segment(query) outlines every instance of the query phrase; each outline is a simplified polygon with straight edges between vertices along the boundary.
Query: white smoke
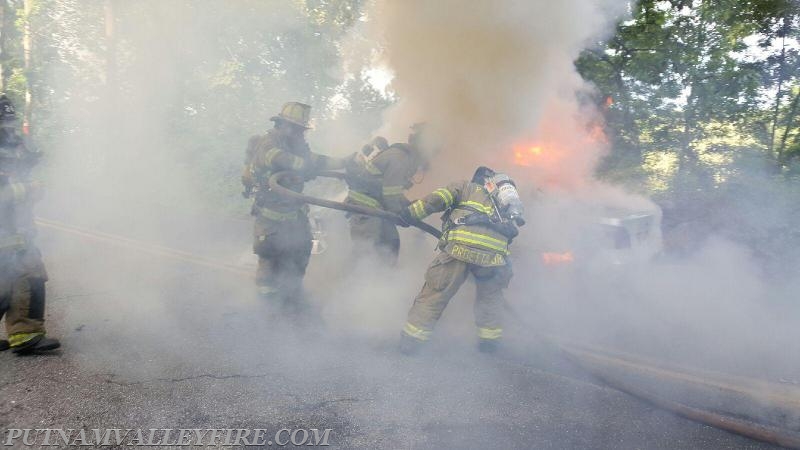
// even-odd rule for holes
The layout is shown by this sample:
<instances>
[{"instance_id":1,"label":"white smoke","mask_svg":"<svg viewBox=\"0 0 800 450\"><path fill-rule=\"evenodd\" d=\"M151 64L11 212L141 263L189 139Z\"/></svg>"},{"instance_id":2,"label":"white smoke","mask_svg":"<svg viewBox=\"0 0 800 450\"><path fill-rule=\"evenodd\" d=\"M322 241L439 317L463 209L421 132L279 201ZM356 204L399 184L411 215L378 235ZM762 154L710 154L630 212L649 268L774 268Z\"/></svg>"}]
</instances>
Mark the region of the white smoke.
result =
<instances>
[{"instance_id":1,"label":"white smoke","mask_svg":"<svg viewBox=\"0 0 800 450\"><path fill-rule=\"evenodd\" d=\"M588 118L576 101L576 92L586 88L572 64L583 47L606 34L627 3L619 0L574 0L558 2L507 1L502 3L483 1L465 3L453 0L431 1L375 2L369 12L368 36L384 45L380 63L390 67L395 77L390 87L400 101L385 113L385 131L400 137L410 123L425 120L440 133L444 146L436 165L437 176L465 178L476 165L489 165L507 171L511 165L514 147L555 133L567 147L560 150L559 161L536 174L539 179L572 180L589 176L604 148L601 144L588 147L582 138L587 132L581 128ZM541 125L549 116L554 118L553 126L543 132Z\"/></svg>"}]
</instances>

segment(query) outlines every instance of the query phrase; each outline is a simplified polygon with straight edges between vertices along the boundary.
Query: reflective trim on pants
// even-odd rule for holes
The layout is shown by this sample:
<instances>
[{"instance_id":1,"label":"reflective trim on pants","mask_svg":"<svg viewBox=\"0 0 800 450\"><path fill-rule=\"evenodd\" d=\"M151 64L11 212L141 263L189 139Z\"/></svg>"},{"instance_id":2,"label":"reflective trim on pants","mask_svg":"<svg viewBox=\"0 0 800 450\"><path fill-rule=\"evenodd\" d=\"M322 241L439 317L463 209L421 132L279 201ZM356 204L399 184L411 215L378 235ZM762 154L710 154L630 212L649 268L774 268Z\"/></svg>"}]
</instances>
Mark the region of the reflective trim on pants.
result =
<instances>
[{"instance_id":1,"label":"reflective trim on pants","mask_svg":"<svg viewBox=\"0 0 800 450\"><path fill-rule=\"evenodd\" d=\"M14 348L23 345L33 339L39 336L44 336L44 332L35 332L33 333L18 333L10 335L8 340L10 347Z\"/></svg>"},{"instance_id":2,"label":"reflective trim on pants","mask_svg":"<svg viewBox=\"0 0 800 450\"><path fill-rule=\"evenodd\" d=\"M488 340L494 340L502 338L502 328L490 328L478 327L478 338Z\"/></svg>"},{"instance_id":3,"label":"reflective trim on pants","mask_svg":"<svg viewBox=\"0 0 800 450\"><path fill-rule=\"evenodd\" d=\"M407 321L403 329L404 333L411 337L421 341L426 341L430 339L431 331L420 328L415 326Z\"/></svg>"},{"instance_id":4,"label":"reflective trim on pants","mask_svg":"<svg viewBox=\"0 0 800 450\"><path fill-rule=\"evenodd\" d=\"M265 295L263 296L274 294L279 292L279 289L275 287L267 285L259 285L258 288L258 293L261 295Z\"/></svg>"}]
</instances>

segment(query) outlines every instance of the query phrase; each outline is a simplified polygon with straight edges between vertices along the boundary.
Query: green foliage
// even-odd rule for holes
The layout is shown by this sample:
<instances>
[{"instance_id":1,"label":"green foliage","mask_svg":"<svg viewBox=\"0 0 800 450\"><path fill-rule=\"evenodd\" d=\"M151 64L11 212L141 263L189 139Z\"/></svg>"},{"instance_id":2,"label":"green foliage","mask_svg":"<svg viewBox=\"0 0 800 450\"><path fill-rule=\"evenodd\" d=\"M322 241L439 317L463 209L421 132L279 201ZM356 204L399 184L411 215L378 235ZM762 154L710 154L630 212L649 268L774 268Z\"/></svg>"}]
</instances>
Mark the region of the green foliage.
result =
<instances>
[{"instance_id":1,"label":"green foliage","mask_svg":"<svg viewBox=\"0 0 800 450\"><path fill-rule=\"evenodd\" d=\"M247 138L270 127L269 118L287 99L312 103L317 119L335 118L359 124L364 135L377 125L382 111L391 101L365 81L363 74L342 74L342 40L361 19L365 0L168 0L35 0L30 15L23 15L23 0L9 0L3 27L6 41L0 60L4 70L5 91L20 105L28 88L33 95L33 135L46 152L75 152L90 170L102 171L114 163L123 168L134 164L142 148L174 159L162 161L200 181L195 194L212 205L242 210L242 204L229 202L238 195L242 154ZM763 189L764 195L797 192L800 152L800 2L795 0L632 0L630 18L618 24L613 36L586 49L574 64L583 77L595 85L613 151L600 168L600 176L673 202L724 202L742 186L760 180L775 189ZM33 31L33 66L25 72L21 40L26 24Z\"/></svg>"},{"instance_id":2,"label":"green foliage","mask_svg":"<svg viewBox=\"0 0 800 450\"><path fill-rule=\"evenodd\" d=\"M664 206L665 234L674 230L692 230L699 236L713 231L750 246L756 255L772 261L787 261L800 243L795 224L800 223L800 152L800 57L797 43L800 36L800 2L786 0L641 0L632 7L632 17L618 25L614 36L585 51L575 63L582 76L597 87L599 98L613 98L613 103L603 111L613 150L601 168L601 176L650 194Z\"/></svg>"},{"instance_id":3,"label":"green foliage","mask_svg":"<svg viewBox=\"0 0 800 450\"><path fill-rule=\"evenodd\" d=\"M73 152L96 172L135 163L137 149L127 147L135 143L172 158L163 162L189 174L187 178L199 180L196 195L210 205L244 209L228 200L239 197L239 175L247 138L272 126L268 119L285 101L298 100L312 104L317 121L333 115L332 98L343 98L354 112L379 116L377 111L388 103L360 77L344 79L340 73L340 41L361 16L362 0L239 0L230 3L213 0L145 0L133 2L121 0L37 0L29 17L22 14L22 0L13 1L17 15L11 29L9 50L1 59L11 75L6 90L18 104L23 104L25 88L30 88L34 102L33 130L37 141L46 152ZM34 62L30 73L24 72L21 46L22 30L29 23L34 36ZM375 126L375 120L362 122Z\"/></svg>"},{"instance_id":4,"label":"green foliage","mask_svg":"<svg viewBox=\"0 0 800 450\"><path fill-rule=\"evenodd\" d=\"M678 156L676 163L680 170L702 172L687 166L723 164L732 158L716 158L715 163L703 162L700 153L708 153L709 143L718 139L719 125L738 131L722 145L717 143L712 147L715 153L735 152L742 146L760 150L765 158L772 158L771 129L777 124L779 141L787 132L785 156L775 163L784 164L795 154L797 145L797 111L788 100L779 105L777 120L769 113L775 104L775 92L780 84L785 99L787 86L798 86L800 70L796 50L791 48L776 55L775 43L784 38L796 38L800 12L794 2L780 0L754 1L725 0L642 0L636 4L632 18L618 25L616 34L609 40L585 51L576 63L579 73L596 85L601 95L615 100L606 113L606 122L616 150L610 160L639 166L643 161L629 155L646 155L652 152L671 152ZM759 38L755 57L744 55L755 52L745 39ZM631 170L616 164L607 164L606 170Z\"/></svg>"}]
</instances>

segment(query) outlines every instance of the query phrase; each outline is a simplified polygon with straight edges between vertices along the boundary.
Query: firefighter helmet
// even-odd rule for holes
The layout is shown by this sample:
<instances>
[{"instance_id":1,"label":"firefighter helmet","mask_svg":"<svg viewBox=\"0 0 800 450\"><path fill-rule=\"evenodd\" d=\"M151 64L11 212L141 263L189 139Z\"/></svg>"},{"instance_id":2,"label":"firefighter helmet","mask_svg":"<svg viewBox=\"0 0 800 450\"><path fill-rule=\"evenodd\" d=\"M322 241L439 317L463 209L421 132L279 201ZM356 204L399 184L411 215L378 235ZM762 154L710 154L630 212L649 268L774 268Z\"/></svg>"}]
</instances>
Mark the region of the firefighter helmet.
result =
<instances>
[{"instance_id":1,"label":"firefighter helmet","mask_svg":"<svg viewBox=\"0 0 800 450\"><path fill-rule=\"evenodd\" d=\"M310 118L311 106L303 103L295 102L286 102L278 115L271 117L270 120L275 122L278 121L284 121L301 127L305 129L310 129Z\"/></svg>"},{"instance_id":2,"label":"firefighter helmet","mask_svg":"<svg viewBox=\"0 0 800 450\"><path fill-rule=\"evenodd\" d=\"M495 175L495 171L485 166L480 166L475 172L472 178L472 182L480 185L484 185L487 179L492 177Z\"/></svg>"}]
</instances>

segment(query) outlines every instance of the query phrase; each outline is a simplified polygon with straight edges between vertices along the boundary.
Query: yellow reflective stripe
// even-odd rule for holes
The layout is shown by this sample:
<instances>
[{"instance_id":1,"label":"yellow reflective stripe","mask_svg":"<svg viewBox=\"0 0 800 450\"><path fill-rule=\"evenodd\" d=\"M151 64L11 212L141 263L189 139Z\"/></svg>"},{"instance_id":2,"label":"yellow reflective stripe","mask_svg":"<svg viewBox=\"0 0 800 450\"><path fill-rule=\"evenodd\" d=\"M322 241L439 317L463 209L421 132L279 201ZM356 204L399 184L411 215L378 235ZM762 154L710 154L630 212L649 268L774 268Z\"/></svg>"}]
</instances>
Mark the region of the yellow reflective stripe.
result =
<instances>
[{"instance_id":1,"label":"yellow reflective stripe","mask_svg":"<svg viewBox=\"0 0 800 450\"><path fill-rule=\"evenodd\" d=\"M494 244L501 246L506 247L508 243L507 240L499 239L491 236L462 229L454 229L449 234L458 236L460 235L464 236L478 239Z\"/></svg>"},{"instance_id":2,"label":"yellow reflective stripe","mask_svg":"<svg viewBox=\"0 0 800 450\"><path fill-rule=\"evenodd\" d=\"M424 203L422 200L418 200L412 203L410 207L410 211L414 217L418 219L422 219L427 216Z\"/></svg>"},{"instance_id":3,"label":"yellow reflective stripe","mask_svg":"<svg viewBox=\"0 0 800 450\"><path fill-rule=\"evenodd\" d=\"M286 213L281 212L272 210L264 207L259 207L259 213L261 216L271 220L280 221L284 221L293 220L298 218L298 211L294 211Z\"/></svg>"},{"instance_id":4,"label":"yellow reflective stripe","mask_svg":"<svg viewBox=\"0 0 800 450\"><path fill-rule=\"evenodd\" d=\"M422 341L426 341L429 339L432 332L415 326L407 321L402 331L409 336Z\"/></svg>"},{"instance_id":5,"label":"yellow reflective stripe","mask_svg":"<svg viewBox=\"0 0 800 450\"><path fill-rule=\"evenodd\" d=\"M44 332L36 332L32 333L19 333L11 334L8 339L10 347L17 347L22 345L39 336L44 336Z\"/></svg>"},{"instance_id":6,"label":"yellow reflective stripe","mask_svg":"<svg viewBox=\"0 0 800 450\"><path fill-rule=\"evenodd\" d=\"M373 175L381 175L382 173L378 168L374 166L370 160L370 158L360 153L360 157L357 160L366 171Z\"/></svg>"},{"instance_id":7,"label":"yellow reflective stripe","mask_svg":"<svg viewBox=\"0 0 800 450\"><path fill-rule=\"evenodd\" d=\"M486 248L504 253L508 252L507 248L508 242L494 238L490 236L472 232L466 230L454 229L449 232L447 236L448 240L472 244L478 245Z\"/></svg>"},{"instance_id":8,"label":"yellow reflective stripe","mask_svg":"<svg viewBox=\"0 0 800 450\"><path fill-rule=\"evenodd\" d=\"M292 169L298 171L304 168L305 162L303 159L295 156L293 156L292 167Z\"/></svg>"},{"instance_id":9,"label":"yellow reflective stripe","mask_svg":"<svg viewBox=\"0 0 800 450\"><path fill-rule=\"evenodd\" d=\"M502 328L490 328L478 327L478 337L481 339L485 339L489 340L498 339L502 337L502 332L503 332Z\"/></svg>"},{"instance_id":10,"label":"yellow reflective stripe","mask_svg":"<svg viewBox=\"0 0 800 450\"><path fill-rule=\"evenodd\" d=\"M438 191L434 191L434 194L438 195L442 200L445 205L445 208L449 208L448 203L447 197L443 194L437 190Z\"/></svg>"},{"instance_id":11,"label":"yellow reflective stripe","mask_svg":"<svg viewBox=\"0 0 800 450\"><path fill-rule=\"evenodd\" d=\"M264 162L266 166L270 166L272 165L272 161L277 155L281 153L282 149L281 151L279 148L272 148L266 152L264 156Z\"/></svg>"},{"instance_id":12,"label":"yellow reflective stripe","mask_svg":"<svg viewBox=\"0 0 800 450\"><path fill-rule=\"evenodd\" d=\"M382 191L383 195L388 196L396 195L400 195L403 194L404 188L404 186L383 186Z\"/></svg>"},{"instance_id":13,"label":"yellow reflective stripe","mask_svg":"<svg viewBox=\"0 0 800 450\"><path fill-rule=\"evenodd\" d=\"M279 292L278 288L266 285L260 285L262 286L258 286L258 293L261 295L268 295Z\"/></svg>"},{"instance_id":14,"label":"yellow reflective stripe","mask_svg":"<svg viewBox=\"0 0 800 450\"><path fill-rule=\"evenodd\" d=\"M381 209L381 205L380 205L379 201L365 194L355 191L350 190L349 195L350 199L365 206L369 206L369 207L377 209Z\"/></svg>"},{"instance_id":15,"label":"yellow reflective stripe","mask_svg":"<svg viewBox=\"0 0 800 450\"><path fill-rule=\"evenodd\" d=\"M472 201L461 201L458 206L468 206L488 215L494 215L494 209L492 206L488 206L478 202Z\"/></svg>"},{"instance_id":16,"label":"yellow reflective stripe","mask_svg":"<svg viewBox=\"0 0 800 450\"><path fill-rule=\"evenodd\" d=\"M478 246L504 254L508 254L508 250L502 247L498 247L481 241L469 238L463 237L451 237L447 240L469 244Z\"/></svg>"},{"instance_id":17,"label":"yellow reflective stripe","mask_svg":"<svg viewBox=\"0 0 800 450\"><path fill-rule=\"evenodd\" d=\"M454 198L452 194L449 190L444 188L440 188L433 192L442 198L445 204L445 208L450 208L454 203Z\"/></svg>"}]
</instances>

